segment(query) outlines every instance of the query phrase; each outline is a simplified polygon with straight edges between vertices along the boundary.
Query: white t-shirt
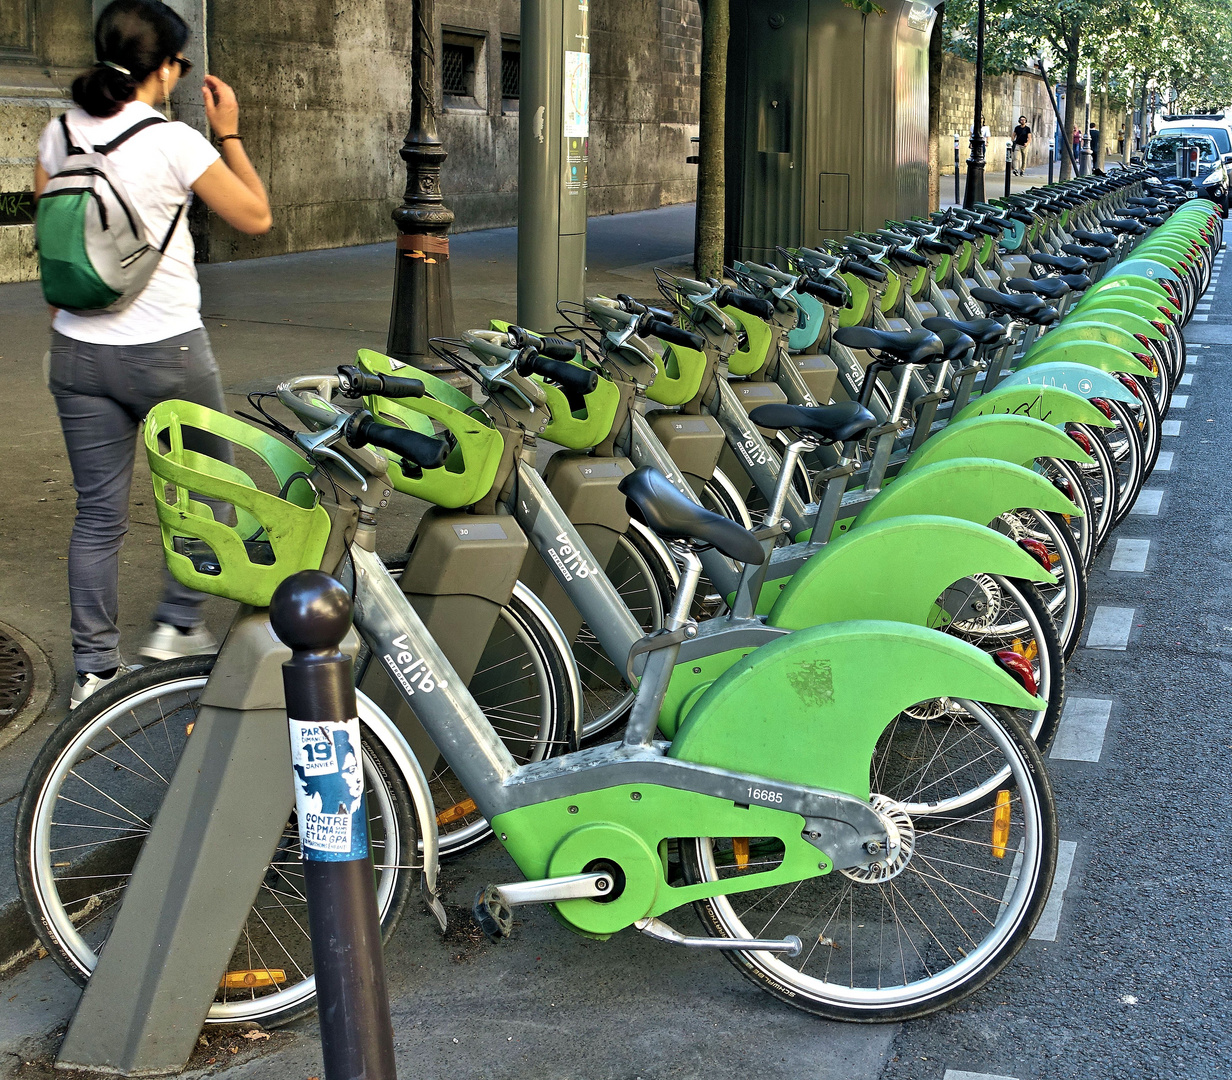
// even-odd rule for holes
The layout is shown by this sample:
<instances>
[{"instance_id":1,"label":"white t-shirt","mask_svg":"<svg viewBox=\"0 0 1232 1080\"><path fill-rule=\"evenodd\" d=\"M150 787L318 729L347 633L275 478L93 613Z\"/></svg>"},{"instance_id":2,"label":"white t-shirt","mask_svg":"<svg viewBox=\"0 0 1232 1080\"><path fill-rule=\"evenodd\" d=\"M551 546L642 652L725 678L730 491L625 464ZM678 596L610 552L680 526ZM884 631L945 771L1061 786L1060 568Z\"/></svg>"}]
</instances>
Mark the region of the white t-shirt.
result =
<instances>
[{"instance_id":1,"label":"white t-shirt","mask_svg":"<svg viewBox=\"0 0 1232 1080\"><path fill-rule=\"evenodd\" d=\"M194 264L194 248L185 210L159 263L144 290L125 309L88 316L58 311L53 328L69 338L97 344L148 344L201 328L200 291ZM153 246L161 244L178 209L191 197L191 186L220 155L201 134L180 121L153 125L139 132L108 155ZM161 114L145 103L132 100L113 117L97 118L76 107L67 112L67 122L75 144L84 149L106 144L143 119ZM64 169L68 156L62 125L58 118L45 127L39 142L39 161L50 176Z\"/></svg>"}]
</instances>

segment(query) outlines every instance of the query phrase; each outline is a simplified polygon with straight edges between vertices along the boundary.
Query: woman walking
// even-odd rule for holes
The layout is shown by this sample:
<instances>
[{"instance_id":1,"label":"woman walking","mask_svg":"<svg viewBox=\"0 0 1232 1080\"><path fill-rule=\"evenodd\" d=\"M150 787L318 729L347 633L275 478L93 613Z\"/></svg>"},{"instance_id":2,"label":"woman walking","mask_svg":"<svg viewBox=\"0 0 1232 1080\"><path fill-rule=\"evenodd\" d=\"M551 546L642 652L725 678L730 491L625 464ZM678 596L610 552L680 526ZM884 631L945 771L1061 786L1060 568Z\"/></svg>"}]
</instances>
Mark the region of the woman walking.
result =
<instances>
[{"instance_id":1,"label":"woman walking","mask_svg":"<svg viewBox=\"0 0 1232 1080\"><path fill-rule=\"evenodd\" d=\"M119 552L128 526L128 507L138 429L147 412L162 399L182 398L223 411L221 380L203 323L186 208L195 194L235 229L253 235L267 232L272 222L266 193L242 146L235 93L222 80L206 75L202 89L206 116L219 148L184 123L162 122L155 105L167 108L170 92L192 66L182 53L190 31L178 14L158 0L114 0L100 14L95 30L96 65L75 79L71 92L76 106L43 130L35 173L36 198L79 149L104 151L145 231L165 248L145 288L126 304L89 312L55 311L51 331L49 382L65 438L77 499L68 566L73 651L77 676L70 699L73 709L126 670L119 654L118 603ZM156 660L213 651L217 645L200 620L203 595L177 584L169 575L143 655Z\"/></svg>"}]
</instances>

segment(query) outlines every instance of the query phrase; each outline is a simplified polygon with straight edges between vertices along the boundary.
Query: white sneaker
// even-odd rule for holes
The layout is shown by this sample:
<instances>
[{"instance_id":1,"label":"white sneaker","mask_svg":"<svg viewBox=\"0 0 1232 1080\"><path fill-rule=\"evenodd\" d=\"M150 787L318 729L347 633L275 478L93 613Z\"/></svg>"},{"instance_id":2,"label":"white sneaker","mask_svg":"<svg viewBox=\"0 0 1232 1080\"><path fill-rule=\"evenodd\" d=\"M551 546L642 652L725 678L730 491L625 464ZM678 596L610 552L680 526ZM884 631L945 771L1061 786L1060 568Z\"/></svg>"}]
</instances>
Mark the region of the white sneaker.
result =
<instances>
[{"instance_id":1,"label":"white sneaker","mask_svg":"<svg viewBox=\"0 0 1232 1080\"><path fill-rule=\"evenodd\" d=\"M109 685L126 674L138 669L139 665L130 666L121 664L113 675L105 678L93 673L78 673L72 688L70 700L70 711L75 709L101 689Z\"/></svg>"},{"instance_id":2,"label":"white sneaker","mask_svg":"<svg viewBox=\"0 0 1232 1080\"><path fill-rule=\"evenodd\" d=\"M141 650L141 655L151 660L160 661L186 656L206 654L217 651L218 645L216 640L202 624L186 631L167 623L157 622L150 636Z\"/></svg>"}]
</instances>

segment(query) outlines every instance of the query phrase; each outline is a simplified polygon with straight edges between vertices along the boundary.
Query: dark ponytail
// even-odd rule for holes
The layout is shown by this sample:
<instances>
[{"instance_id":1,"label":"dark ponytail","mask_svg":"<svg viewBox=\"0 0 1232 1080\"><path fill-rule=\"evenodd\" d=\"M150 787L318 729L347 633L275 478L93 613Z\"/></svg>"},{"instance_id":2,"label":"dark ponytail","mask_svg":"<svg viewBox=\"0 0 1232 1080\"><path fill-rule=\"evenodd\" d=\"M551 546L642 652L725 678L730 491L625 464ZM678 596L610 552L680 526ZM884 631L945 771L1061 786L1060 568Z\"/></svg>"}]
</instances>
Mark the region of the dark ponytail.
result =
<instances>
[{"instance_id":1,"label":"dark ponytail","mask_svg":"<svg viewBox=\"0 0 1232 1080\"><path fill-rule=\"evenodd\" d=\"M189 36L189 27L176 12L158 0L113 0L101 13L95 28L95 49L98 63L75 79L72 86L72 97L76 104L94 117L107 117L114 115L135 96L137 87L165 61L181 52Z\"/></svg>"}]
</instances>

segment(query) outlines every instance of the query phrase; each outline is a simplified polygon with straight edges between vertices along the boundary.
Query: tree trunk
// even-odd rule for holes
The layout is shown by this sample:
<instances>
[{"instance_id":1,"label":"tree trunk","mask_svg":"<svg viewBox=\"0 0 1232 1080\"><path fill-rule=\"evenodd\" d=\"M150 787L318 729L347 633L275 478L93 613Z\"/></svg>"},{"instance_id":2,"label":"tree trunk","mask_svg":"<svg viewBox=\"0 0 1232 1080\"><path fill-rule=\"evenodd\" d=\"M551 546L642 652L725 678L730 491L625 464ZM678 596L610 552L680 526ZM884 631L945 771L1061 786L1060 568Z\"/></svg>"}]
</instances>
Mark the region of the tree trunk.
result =
<instances>
[{"instance_id":1,"label":"tree trunk","mask_svg":"<svg viewBox=\"0 0 1232 1080\"><path fill-rule=\"evenodd\" d=\"M1147 107L1149 91L1148 86L1149 79L1144 73L1139 112L1140 118L1139 126L1138 149L1144 148L1148 137L1148 128Z\"/></svg>"},{"instance_id":2,"label":"tree trunk","mask_svg":"<svg viewBox=\"0 0 1232 1080\"><path fill-rule=\"evenodd\" d=\"M697 189L695 270L700 278L721 276L724 254L725 212L725 110L727 59L730 19L728 0L700 0L703 18L699 121L699 157Z\"/></svg>"},{"instance_id":3,"label":"tree trunk","mask_svg":"<svg viewBox=\"0 0 1232 1080\"><path fill-rule=\"evenodd\" d=\"M1059 179L1063 182L1073 177L1076 171L1077 161L1071 162L1073 148L1073 133L1077 111L1078 74L1079 56L1077 40L1070 42L1067 38L1067 45L1071 45L1067 60L1065 105L1062 137L1066 148L1062 151Z\"/></svg>"},{"instance_id":4,"label":"tree trunk","mask_svg":"<svg viewBox=\"0 0 1232 1080\"><path fill-rule=\"evenodd\" d=\"M928 61L929 69L928 129L929 135L928 162L928 204L930 212L938 210L940 206L941 176L941 95L944 59L943 23L945 10L942 4L936 10L936 16L930 40Z\"/></svg>"},{"instance_id":5,"label":"tree trunk","mask_svg":"<svg viewBox=\"0 0 1232 1080\"><path fill-rule=\"evenodd\" d=\"M1098 126L1100 133L1100 146L1095 167L1104 170L1107 153L1107 147L1110 134L1107 123L1109 115L1108 100L1108 76L1106 71L1101 73L1100 82L1100 90L1098 102Z\"/></svg>"}]
</instances>

